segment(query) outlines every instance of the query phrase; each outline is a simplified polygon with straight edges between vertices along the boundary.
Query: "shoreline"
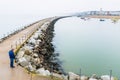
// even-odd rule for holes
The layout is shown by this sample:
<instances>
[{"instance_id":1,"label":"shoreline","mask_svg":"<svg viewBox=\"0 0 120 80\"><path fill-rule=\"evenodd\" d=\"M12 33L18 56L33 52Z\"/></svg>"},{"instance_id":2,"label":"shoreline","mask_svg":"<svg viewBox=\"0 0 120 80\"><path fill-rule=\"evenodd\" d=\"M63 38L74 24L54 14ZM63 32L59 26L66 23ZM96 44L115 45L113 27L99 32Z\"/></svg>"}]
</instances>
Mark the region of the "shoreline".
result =
<instances>
[{"instance_id":1,"label":"shoreline","mask_svg":"<svg viewBox=\"0 0 120 80\"><path fill-rule=\"evenodd\" d=\"M98 18L101 19L99 18L111 19L120 19L120 16L108 16L104 15L106 16L102 15L89 15L91 16L87 16L85 17L92 18Z\"/></svg>"}]
</instances>

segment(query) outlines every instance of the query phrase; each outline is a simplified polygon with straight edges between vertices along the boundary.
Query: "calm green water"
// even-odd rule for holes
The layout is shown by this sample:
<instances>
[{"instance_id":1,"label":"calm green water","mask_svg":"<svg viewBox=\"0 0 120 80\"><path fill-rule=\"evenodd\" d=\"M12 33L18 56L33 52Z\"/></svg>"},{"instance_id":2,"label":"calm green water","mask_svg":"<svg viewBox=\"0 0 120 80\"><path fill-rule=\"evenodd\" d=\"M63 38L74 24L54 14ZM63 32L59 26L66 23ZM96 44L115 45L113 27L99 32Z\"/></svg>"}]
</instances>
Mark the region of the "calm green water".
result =
<instances>
[{"instance_id":1,"label":"calm green water","mask_svg":"<svg viewBox=\"0 0 120 80\"><path fill-rule=\"evenodd\" d=\"M82 74L85 75L91 76L93 74L97 74L98 76L102 75L109 74L109 71L112 70L113 75L119 77L120 75L120 20L119 22L115 24L110 20L106 20L102 22L97 19L91 19L86 21L82 20L80 18L74 17L70 17L72 18L67 18L61 19L55 23L55 31L54 44L56 47L56 51L60 53L60 60L63 61L63 67L67 73L71 71L79 74L80 69L82 70Z\"/></svg>"}]
</instances>

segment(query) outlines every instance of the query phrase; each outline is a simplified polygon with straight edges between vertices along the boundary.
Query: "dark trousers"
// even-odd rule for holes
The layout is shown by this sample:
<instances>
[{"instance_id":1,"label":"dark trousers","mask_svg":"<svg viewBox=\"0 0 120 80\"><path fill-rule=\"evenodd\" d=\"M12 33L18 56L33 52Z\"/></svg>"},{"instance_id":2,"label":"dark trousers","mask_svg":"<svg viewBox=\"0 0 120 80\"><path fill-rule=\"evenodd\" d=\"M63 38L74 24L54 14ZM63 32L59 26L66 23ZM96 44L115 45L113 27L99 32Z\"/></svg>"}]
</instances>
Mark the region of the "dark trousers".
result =
<instances>
[{"instance_id":1,"label":"dark trousers","mask_svg":"<svg viewBox=\"0 0 120 80\"><path fill-rule=\"evenodd\" d=\"M14 67L14 58L10 58L10 67Z\"/></svg>"}]
</instances>

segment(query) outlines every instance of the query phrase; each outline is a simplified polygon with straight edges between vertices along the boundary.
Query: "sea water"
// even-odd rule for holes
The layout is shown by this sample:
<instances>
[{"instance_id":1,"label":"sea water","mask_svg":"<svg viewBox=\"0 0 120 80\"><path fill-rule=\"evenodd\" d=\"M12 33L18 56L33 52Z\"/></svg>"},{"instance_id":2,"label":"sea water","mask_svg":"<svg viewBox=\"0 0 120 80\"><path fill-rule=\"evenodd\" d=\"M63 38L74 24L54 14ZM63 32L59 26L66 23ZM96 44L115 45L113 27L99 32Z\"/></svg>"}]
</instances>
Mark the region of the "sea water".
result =
<instances>
[{"instance_id":1,"label":"sea water","mask_svg":"<svg viewBox=\"0 0 120 80\"><path fill-rule=\"evenodd\" d=\"M81 71L82 75L86 75L90 76L93 74L95 74L99 76L104 75L108 75L110 74L110 70L112 70L112 75L119 77L120 75L120 21L116 22L118 23L114 23L109 19L105 19L105 21L100 21L100 19L89 19L87 20L81 19L78 17L73 17L69 18L64 18L57 21L55 25L55 32L54 30L55 36L53 40L53 43L56 48L56 52L60 53L59 59L62 61L62 65L65 71L68 72L73 72L79 74L81 69Z\"/></svg>"}]
</instances>

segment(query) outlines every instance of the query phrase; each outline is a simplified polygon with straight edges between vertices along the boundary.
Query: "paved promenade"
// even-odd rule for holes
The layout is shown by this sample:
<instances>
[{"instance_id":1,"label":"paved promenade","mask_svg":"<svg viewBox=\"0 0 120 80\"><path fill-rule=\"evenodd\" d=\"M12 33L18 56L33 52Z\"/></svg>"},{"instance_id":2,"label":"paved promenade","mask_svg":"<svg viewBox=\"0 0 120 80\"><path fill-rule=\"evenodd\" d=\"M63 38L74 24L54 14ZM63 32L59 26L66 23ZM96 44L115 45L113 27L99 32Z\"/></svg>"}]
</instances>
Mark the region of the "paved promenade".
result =
<instances>
[{"instance_id":1,"label":"paved promenade","mask_svg":"<svg viewBox=\"0 0 120 80\"><path fill-rule=\"evenodd\" d=\"M38 78L33 76L33 78L31 78L31 74L28 74L27 71L19 66L18 67L15 63L15 68L11 69L9 66L9 59L8 52L11 48L11 44L13 48L16 48L16 44L18 44L17 42L22 38L24 37L22 36L26 36L26 39L28 35L29 37L33 31L34 32L36 28L37 28L45 22L50 20L50 17L49 19L45 19L40 21L37 23L33 25L31 25L31 26L16 34L10 37L1 43L0 44L0 80L50 80L44 77L42 77Z\"/></svg>"}]
</instances>

